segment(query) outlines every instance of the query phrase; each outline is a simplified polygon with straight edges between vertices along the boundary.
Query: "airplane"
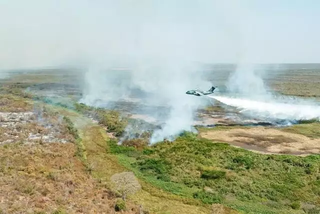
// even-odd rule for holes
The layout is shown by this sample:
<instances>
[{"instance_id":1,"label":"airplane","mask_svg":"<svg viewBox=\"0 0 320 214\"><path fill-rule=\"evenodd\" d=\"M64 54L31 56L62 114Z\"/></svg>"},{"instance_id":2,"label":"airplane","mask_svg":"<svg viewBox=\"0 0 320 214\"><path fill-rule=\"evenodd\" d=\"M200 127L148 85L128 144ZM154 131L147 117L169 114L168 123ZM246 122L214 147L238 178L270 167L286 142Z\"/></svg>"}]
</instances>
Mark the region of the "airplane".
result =
<instances>
[{"instance_id":1,"label":"airplane","mask_svg":"<svg viewBox=\"0 0 320 214\"><path fill-rule=\"evenodd\" d=\"M204 95L208 95L214 93L215 87L211 87L208 91L194 90L190 90L186 92L186 94L191 95L200 96Z\"/></svg>"}]
</instances>

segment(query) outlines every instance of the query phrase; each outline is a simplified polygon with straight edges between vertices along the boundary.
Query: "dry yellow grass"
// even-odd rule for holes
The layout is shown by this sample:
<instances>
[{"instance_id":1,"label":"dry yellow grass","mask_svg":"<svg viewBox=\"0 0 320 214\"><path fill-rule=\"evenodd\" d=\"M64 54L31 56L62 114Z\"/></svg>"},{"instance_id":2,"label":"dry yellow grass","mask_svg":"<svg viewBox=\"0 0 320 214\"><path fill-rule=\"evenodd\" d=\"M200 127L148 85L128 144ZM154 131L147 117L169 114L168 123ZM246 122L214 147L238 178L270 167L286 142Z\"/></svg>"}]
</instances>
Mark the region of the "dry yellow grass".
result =
<instances>
[{"instance_id":1,"label":"dry yellow grass","mask_svg":"<svg viewBox=\"0 0 320 214\"><path fill-rule=\"evenodd\" d=\"M31 145L13 144L0 147L0 210L3 213L51 213L58 210L68 213L113 213L116 198L114 194L100 184L87 173L83 164L74 154L76 149L74 144L57 144ZM127 213L135 213L136 209L132 212L130 208Z\"/></svg>"},{"instance_id":2,"label":"dry yellow grass","mask_svg":"<svg viewBox=\"0 0 320 214\"><path fill-rule=\"evenodd\" d=\"M33 106L25 99L18 97L17 97L10 95L5 94L7 95L0 94L0 112L22 112L31 111Z\"/></svg>"}]
</instances>

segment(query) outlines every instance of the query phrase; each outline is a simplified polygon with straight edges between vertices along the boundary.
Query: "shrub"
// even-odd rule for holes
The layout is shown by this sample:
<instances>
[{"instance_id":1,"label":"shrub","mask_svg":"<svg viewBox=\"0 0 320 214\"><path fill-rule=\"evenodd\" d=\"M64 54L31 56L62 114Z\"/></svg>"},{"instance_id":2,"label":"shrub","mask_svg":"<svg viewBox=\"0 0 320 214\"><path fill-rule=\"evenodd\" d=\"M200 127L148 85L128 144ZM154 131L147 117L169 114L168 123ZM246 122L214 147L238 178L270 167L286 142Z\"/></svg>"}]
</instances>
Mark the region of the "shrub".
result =
<instances>
[{"instance_id":1,"label":"shrub","mask_svg":"<svg viewBox=\"0 0 320 214\"><path fill-rule=\"evenodd\" d=\"M225 171L215 170L204 170L201 174L201 178L208 179L216 179L225 178L226 174L226 172Z\"/></svg>"},{"instance_id":2,"label":"shrub","mask_svg":"<svg viewBox=\"0 0 320 214\"><path fill-rule=\"evenodd\" d=\"M125 211L126 209L126 204L124 200L120 199L118 201L117 199L115 206L115 210L116 212Z\"/></svg>"},{"instance_id":3,"label":"shrub","mask_svg":"<svg viewBox=\"0 0 320 214\"><path fill-rule=\"evenodd\" d=\"M297 201L295 203L294 201L291 205L290 204L291 208L296 210L300 209L300 203L301 202Z\"/></svg>"},{"instance_id":4,"label":"shrub","mask_svg":"<svg viewBox=\"0 0 320 214\"><path fill-rule=\"evenodd\" d=\"M150 155L154 153L155 151L151 149L147 148L146 147L143 151L143 154L146 155Z\"/></svg>"},{"instance_id":5,"label":"shrub","mask_svg":"<svg viewBox=\"0 0 320 214\"><path fill-rule=\"evenodd\" d=\"M185 138L187 138L193 140L196 138L197 138L197 134L192 132L185 131L183 132L178 136Z\"/></svg>"},{"instance_id":6,"label":"shrub","mask_svg":"<svg viewBox=\"0 0 320 214\"><path fill-rule=\"evenodd\" d=\"M75 103L74 106L75 110L83 114L87 114L88 112L93 110L93 108L86 105L82 103Z\"/></svg>"},{"instance_id":7,"label":"shrub","mask_svg":"<svg viewBox=\"0 0 320 214\"><path fill-rule=\"evenodd\" d=\"M170 163L162 159L147 159L137 163L139 170L145 173L156 176L158 180L159 179L165 181L170 181L169 171L171 167Z\"/></svg>"},{"instance_id":8,"label":"shrub","mask_svg":"<svg viewBox=\"0 0 320 214\"><path fill-rule=\"evenodd\" d=\"M122 173L114 174L111 178L112 183L113 181L114 186L114 190L121 195L122 199L125 200L128 195L130 195L134 194L141 189L141 186L138 181L134 174L131 172L124 172Z\"/></svg>"},{"instance_id":9,"label":"shrub","mask_svg":"<svg viewBox=\"0 0 320 214\"><path fill-rule=\"evenodd\" d=\"M99 116L99 123L104 125L108 128L108 132L112 132L116 134L115 135L116 137L120 137L124 132L128 122L120 117L120 113L116 111L106 111L105 113Z\"/></svg>"},{"instance_id":10,"label":"shrub","mask_svg":"<svg viewBox=\"0 0 320 214\"><path fill-rule=\"evenodd\" d=\"M148 145L148 141L144 139L139 138L137 139L124 140L122 143L123 146L127 146L134 147L134 148L142 150L143 149Z\"/></svg>"},{"instance_id":11,"label":"shrub","mask_svg":"<svg viewBox=\"0 0 320 214\"><path fill-rule=\"evenodd\" d=\"M298 120L297 122L300 124L306 124L315 123L319 123L319 120L317 119L310 119L308 120Z\"/></svg>"},{"instance_id":12,"label":"shrub","mask_svg":"<svg viewBox=\"0 0 320 214\"><path fill-rule=\"evenodd\" d=\"M213 193L212 193L201 191L202 192L197 192L193 194L193 198L201 200L202 202L206 204L221 203L223 199L221 195Z\"/></svg>"},{"instance_id":13,"label":"shrub","mask_svg":"<svg viewBox=\"0 0 320 214\"><path fill-rule=\"evenodd\" d=\"M116 141L111 139L108 142L109 148L111 153L116 154L120 154L131 155L129 154L136 151L136 149L134 147L118 145Z\"/></svg>"},{"instance_id":14,"label":"shrub","mask_svg":"<svg viewBox=\"0 0 320 214\"><path fill-rule=\"evenodd\" d=\"M237 163L238 165L243 166L247 169L248 169L252 168L254 163L251 157L247 156L238 156L234 158L233 159L233 163Z\"/></svg>"}]
</instances>

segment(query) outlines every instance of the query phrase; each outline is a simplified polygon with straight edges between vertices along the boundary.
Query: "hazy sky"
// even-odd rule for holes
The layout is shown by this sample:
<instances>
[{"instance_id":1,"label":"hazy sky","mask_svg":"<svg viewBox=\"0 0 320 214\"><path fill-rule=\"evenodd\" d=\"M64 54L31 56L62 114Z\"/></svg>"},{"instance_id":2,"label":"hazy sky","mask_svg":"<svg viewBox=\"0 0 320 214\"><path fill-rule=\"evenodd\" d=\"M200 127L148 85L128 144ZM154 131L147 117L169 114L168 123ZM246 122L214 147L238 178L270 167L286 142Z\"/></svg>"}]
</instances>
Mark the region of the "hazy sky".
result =
<instances>
[{"instance_id":1,"label":"hazy sky","mask_svg":"<svg viewBox=\"0 0 320 214\"><path fill-rule=\"evenodd\" d=\"M0 0L0 68L7 68L49 66L89 62L103 63L107 61L117 61L137 59L174 59L205 62L241 62L245 61L256 62L320 62L320 1L314 0L283 0L255 1L245 0L241 1L193 0L83 0Z\"/></svg>"}]
</instances>

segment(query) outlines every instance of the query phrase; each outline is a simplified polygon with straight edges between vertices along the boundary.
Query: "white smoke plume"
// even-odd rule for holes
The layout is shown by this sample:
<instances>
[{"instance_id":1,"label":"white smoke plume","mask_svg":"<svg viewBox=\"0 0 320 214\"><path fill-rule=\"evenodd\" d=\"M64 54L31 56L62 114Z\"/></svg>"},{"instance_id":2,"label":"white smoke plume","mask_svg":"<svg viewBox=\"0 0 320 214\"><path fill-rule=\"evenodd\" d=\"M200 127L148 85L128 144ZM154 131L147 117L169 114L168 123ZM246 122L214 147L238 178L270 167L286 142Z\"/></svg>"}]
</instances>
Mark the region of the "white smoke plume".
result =
<instances>
[{"instance_id":1,"label":"white smoke plume","mask_svg":"<svg viewBox=\"0 0 320 214\"><path fill-rule=\"evenodd\" d=\"M182 63L178 61L170 63L166 61L151 64L144 61L143 63L129 69L129 71L121 71L117 70L109 71L99 70L101 71L92 70L87 72L86 77L90 79L88 83L88 90L81 101L90 105L103 106L107 106L110 102L123 100L132 101L133 94L129 92L139 90L137 97L139 103L145 105L154 107L161 106L166 107L167 111L164 115L156 110L147 114L157 119L162 125L161 129L155 131L150 141L152 143L158 142L165 139L172 140L183 131L193 131L192 125L194 117L195 110L205 104L204 100L189 96L184 93L193 87L210 88L211 84L206 81L202 80L201 76L196 68L193 68L192 64ZM110 72L117 77L110 81L111 77Z\"/></svg>"},{"instance_id":2,"label":"white smoke plume","mask_svg":"<svg viewBox=\"0 0 320 214\"><path fill-rule=\"evenodd\" d=\"M250 63L242 63L237 66L237 67L235 71L229 78L227 82L227 87L230 92L235 93L243 94L246 96L266 96L268 92L268 90L263 79L263 74L264 76L263 70L259 70L257 69L257 65Z\"/></svg>"}]
</instances>

